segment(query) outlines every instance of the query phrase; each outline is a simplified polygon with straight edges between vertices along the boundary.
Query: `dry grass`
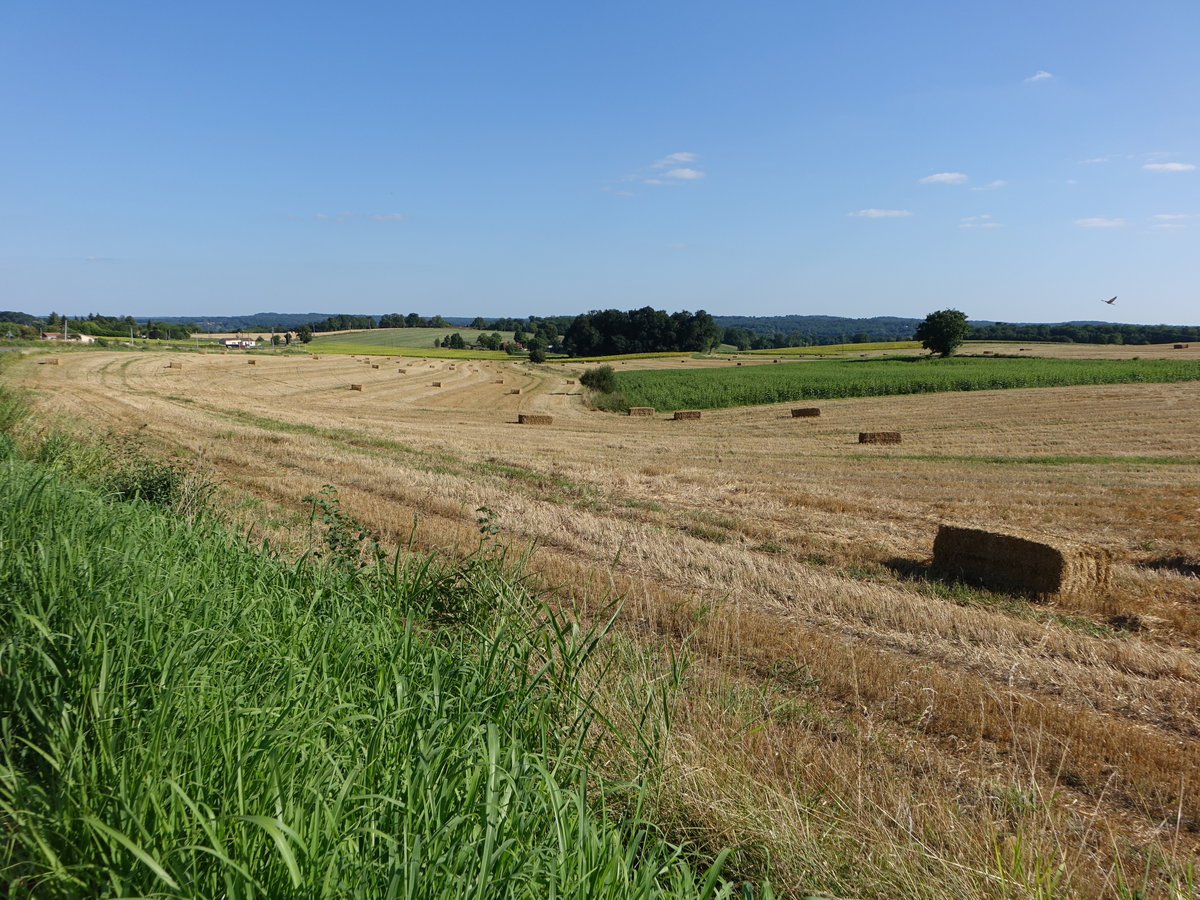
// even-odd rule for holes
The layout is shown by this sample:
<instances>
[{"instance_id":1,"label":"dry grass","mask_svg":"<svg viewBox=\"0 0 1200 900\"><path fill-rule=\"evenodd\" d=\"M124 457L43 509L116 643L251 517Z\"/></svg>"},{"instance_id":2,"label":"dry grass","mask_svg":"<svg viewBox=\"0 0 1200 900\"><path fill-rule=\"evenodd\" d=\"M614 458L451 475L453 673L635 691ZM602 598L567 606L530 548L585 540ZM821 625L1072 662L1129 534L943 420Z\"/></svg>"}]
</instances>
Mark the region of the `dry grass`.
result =
<instances>
[{"instance_id":1,"label":"dry grass","mask_svg":"<svg viewBox=\"0 0 1200 900\"><path fill-rule=\"evenodd\" d=\"M583 618L604 616L612 597L623 597L620 630L650 684L671 651L684 646L693 662L661 760L669 776L660 811L678 829L706 842L762 846L786 887L874 897L1119 896L1119 885L1147 885L1146 897L1164 897L1200 846L1200 584L1186 565L1200 543L1199 391L1195 385L1128 385L832 401L801 431L777 428L787 406L713 411L681 432L667 420L590 413L576 396L555 393L560 376L518 362L459 360L437 391L419 385L348 399L344 387L353 372L367 387L390 378L343 357L312 368L305 359L280 357L251 377L236 357L196 356L186 381L157 379L161 354L74 353L55 371L22 361L16 370L46 409L105 426L116 423L214 467L229 486L261 500L242 512L257 534L302 550L308 537L300 498L334 482L347 509L390 541L465 548L478 544L474 508L487 504L513 544L537 543L529 568ZM937 581L927 568L937 527L946 520L1053 533L1112 555L1112 581L1106 588L1040 602ZM858 448L858 423L882 430L904 424L904 445ZM530 403L557 423L533 440L508 422ZM637 715L615 694L613 715ZM521 397L495 382L522 384Z\"/></svg>"}]
</instances>

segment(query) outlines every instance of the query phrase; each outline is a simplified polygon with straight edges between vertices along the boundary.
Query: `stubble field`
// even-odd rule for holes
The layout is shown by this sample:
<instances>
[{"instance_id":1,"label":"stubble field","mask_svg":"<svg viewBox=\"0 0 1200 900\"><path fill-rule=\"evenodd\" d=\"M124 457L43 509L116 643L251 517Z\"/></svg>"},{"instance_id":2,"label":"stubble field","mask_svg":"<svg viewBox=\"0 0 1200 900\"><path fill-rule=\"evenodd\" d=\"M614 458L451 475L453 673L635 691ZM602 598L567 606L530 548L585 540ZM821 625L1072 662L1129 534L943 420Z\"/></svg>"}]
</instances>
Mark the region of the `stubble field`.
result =
<instances>
[{"instance_id":1,"label":"stubble field","mask_svg":"<svg viewBox=\"0 0 1200 900\"><path fill-rule=\"evenodd\" d=\"M621 417L587 410L571 368L489 360L278 357L95 352L65 354L57 367L24 360L15 369L46 414L65 414L90 431L139 431L148 442L216 470L231 512L273 541L303 551L310 530L303 497L335 484L346 509L391 542L469 549L478 545L477 507L488 506L504 540L534 549L527 567L580 617L603 616L620 596L619 630L652 679L682 646L691 661L684 692L674 698L660 813L677 830L709 846L740 845L746 869L769 863L777 884L850 896L960 897L1189 896L1200 835L1200 387L1197 383L1032 389L822 401L820 419L791 419L786 404L706 412L700 421ZM937 582L924 571L940 521L1050 532L1102 547L1116 560L1113 586L1103 595L1045 603ZM859 446L858 431L902 431L899 446ZM549 413L553 426L517 426L517 413ZM628 714L613 695L614 718Z\"/></svg>"}]
</instances>

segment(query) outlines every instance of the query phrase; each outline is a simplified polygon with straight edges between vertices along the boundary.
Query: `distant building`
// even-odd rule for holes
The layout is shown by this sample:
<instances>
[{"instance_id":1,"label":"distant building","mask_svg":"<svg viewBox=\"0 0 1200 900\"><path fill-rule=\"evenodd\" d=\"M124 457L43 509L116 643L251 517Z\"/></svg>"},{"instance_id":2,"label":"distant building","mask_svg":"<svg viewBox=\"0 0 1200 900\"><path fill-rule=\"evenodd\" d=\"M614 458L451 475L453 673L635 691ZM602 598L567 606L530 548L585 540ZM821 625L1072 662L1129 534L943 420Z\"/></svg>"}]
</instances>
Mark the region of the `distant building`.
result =
<instances>
[{"instance_id":1,"label":"distant building","mask_svg":"<svg viewBox=\"0 0 1200 900\"><path fill-rule=\"evenodd\" d=\"M225 339L220 342L224 347L232 349L247 349L254 348L257 342L252 339Z\"/></svg>"},{"instance_id":2,"label":"distant building","mask_svg":"<svg viewBox=\"0 0 1200 900\"><path fill-rule=\"evenodd\" d=\"M64 334L60 332L41 332L41 339L46 340L70 341L85 344L92 344L95 340L94 336L76 333L72 333Z\"/></svg>"}]
</instances>

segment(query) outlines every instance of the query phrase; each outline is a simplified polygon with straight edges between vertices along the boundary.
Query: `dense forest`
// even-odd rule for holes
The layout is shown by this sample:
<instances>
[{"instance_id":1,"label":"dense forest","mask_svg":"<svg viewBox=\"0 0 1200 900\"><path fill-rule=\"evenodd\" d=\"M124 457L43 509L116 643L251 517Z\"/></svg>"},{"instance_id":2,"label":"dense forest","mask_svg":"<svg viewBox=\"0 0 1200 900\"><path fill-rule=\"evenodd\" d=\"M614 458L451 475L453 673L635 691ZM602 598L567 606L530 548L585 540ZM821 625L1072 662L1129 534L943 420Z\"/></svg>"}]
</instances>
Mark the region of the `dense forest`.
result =
<instances>
[{"instance_id":1,"label":"dense forest","mask_svg":"<svg viewBox=\"0 0 1200 900\"><path fill-rule=\"evenodd\" d=\"M676 352L708 350L720 343L721 329L703 309L693 314L687 311L671 314L648 307L624 312L614 309L594 311L575 317L563 335L563 347L570 356L592 356L647 352Z\"/></svg>"}]
</instances>

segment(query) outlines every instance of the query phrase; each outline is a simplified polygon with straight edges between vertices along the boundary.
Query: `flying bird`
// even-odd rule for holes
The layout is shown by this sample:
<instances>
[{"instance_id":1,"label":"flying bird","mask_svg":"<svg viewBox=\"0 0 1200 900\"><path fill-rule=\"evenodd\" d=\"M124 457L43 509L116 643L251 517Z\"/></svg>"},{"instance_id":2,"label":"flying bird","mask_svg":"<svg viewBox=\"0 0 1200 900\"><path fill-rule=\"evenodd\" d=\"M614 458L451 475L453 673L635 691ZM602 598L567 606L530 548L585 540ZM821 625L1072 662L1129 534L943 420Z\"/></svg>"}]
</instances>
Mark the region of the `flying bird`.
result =
<instances>
[{"instance_id":1,"label":"flying bird","mask_svg":"<svg viewBox=\"0 0 1200 900\"><path fill-rule=\"evenodd\" d=\"M1115 295L1113 298L1107 300L1101 301L1103 302L1110 305L1114 303L1117 298Z\"/></svg>"}]
</instances>

